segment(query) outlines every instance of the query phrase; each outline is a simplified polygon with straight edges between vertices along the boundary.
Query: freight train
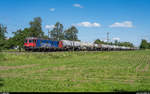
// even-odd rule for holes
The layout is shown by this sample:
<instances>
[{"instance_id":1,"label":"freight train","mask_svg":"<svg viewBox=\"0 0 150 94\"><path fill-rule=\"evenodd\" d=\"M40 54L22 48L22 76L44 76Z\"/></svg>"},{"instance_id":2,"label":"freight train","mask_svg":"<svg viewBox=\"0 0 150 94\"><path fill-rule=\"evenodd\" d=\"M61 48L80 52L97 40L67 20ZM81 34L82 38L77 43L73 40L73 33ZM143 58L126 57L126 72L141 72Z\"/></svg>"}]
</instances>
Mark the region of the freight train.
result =
<instances>
[{"instance_id":1,"label":"freight train","mask_svg":"<svg viewBox=\"0 0 150 94\"><path fill-rule=\"evenodd\" d=\"M137 48L133 47L118 46L114 45L98 44L87 42L72 41L68 40L54 41L49 39L45 39L33 37L29 37L25 39L24 45L24 49L27 51L73 51L71 50L78 51L109 51L124 50L137 50Z\"/></svg>"}]
</instances>

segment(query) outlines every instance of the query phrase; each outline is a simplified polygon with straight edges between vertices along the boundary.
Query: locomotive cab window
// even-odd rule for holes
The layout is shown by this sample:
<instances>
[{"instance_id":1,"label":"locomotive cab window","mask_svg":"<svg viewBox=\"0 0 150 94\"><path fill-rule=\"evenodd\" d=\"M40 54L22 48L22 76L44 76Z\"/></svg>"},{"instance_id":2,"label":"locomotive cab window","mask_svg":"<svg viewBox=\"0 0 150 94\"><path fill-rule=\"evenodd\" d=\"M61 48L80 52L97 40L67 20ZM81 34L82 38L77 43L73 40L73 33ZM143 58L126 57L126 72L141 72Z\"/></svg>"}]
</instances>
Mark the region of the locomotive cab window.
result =
<instances>
[{"instance_id":1,"label":"locomotive cab window","mask_svg":"<svg viewBox=\"0 0 150 94\"><path fill-rule=\"evenodd\" d=\"M25 40L24 43L27 43L27 40Z\"/></svg>"},{"instance_id":2,"label":"locomotive cab window","mask_svg":"<svg viewBox=\"0 0 150 94\"><path fill-rule=\"evenodd\" d=\"M29 43L33 43L33 40L29 40Z\"/></svg>"}]
</instances>

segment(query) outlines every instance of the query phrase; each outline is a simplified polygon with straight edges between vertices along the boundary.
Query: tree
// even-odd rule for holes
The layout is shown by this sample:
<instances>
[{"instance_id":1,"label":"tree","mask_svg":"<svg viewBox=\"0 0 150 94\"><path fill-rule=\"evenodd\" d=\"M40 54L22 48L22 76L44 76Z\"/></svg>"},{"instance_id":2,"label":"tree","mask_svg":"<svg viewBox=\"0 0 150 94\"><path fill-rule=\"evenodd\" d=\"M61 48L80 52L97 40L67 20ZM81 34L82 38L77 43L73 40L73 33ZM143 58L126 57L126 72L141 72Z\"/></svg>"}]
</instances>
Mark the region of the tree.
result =
<instances>
[{"instance_id":1,"label":"tree","mask_svg":"<svg viewBox=\"0 0 150 94\"><path fill-rule=\"evenodd\" d=\"M68 29L64 31L64 35L66 40L78 41L78 36L77 35L78 31L76 27L74 26L73 26Z\"/></svg>"},{"instance_id":2,"label":"tree","mask_svg":"<svg viewBox=\"0 0 150 94\"><path fill-rule=\"evenodd\" d=\"M113 43L111 42L108 43L109 45L113 45Z\"/></svg>"},{"instance_id":3,"label":"tree","mask_svg":"<svg viewBox=\"0 0 150 94\"><path fill-rule=\"evenodd\" d=\"M100 40L101 39L96 39L94 43L99 44L105 44L105 42Z\"/></svg>"},{"instance_id":4,"label":"tree","mask_svg":"<svg viewBox=\"0 0 150 94\"><path fill-rule=\"evenodd\" d=\"M1 24L0 25L0 39L4 40L5 38L5 33L7 33L7 27Z\"/></svg>"},{"instance_id":5,"label":"tree","mask_svg":"<svg viewBox=\"0 0 150 94\"><path fill-rule=\"evenodd\" d=\"M13 39L14 38L9 38L6 42L5 47L3 48L8 49L13 48L15 45Z\"/></svg>"},{"instance_id":6,"label":"tree","mask_svg":"<svg viewBox=\"0 0 150 94\"><path fill-rule=\"evenodd\" d=\"M42 19L40 17L36 17L35 19L34 17L34 21L31 21L30 24L30 35L29 33L30 37L43 37L44 33L42 30L42 26L41 22L42 24Z\"/></svg>"},{"instance_id":7,"label":"tree","mask_svg":"<svg viewBox=\"0 0 150 94\"><path fill-rule=\"evenodd\" d=\"M54 25L56 26L52 29L54 30L51 30L50 34L52 39L55 40L59 40L57 41L64 39L63 26L63 25L58 22Z\"/></svg>"},{"instance_id":8,"label":"tree","mask_svg":"<svg viewBox=\"0 0 150 94\"><path fill-rule=\"evenodd\" d=\"M0 25L0 49L1 51L4 47L6 42L5 37L6 39L5 35L7 32L7 27L1 24Z\"/></svg>"},{"instance_id":9,"label":"tree","mask_svg":"<svg viewBox=\"0 0 150 94\"><path fill-rule=\"evenodd\" d=\"M133 47L135 46L131 43L129 42L119 42L118 45L120 46Z\"/></svg>"},{"instance_id":10,"label":"tree","mask_svg":"<svg viewBox=\"0 0 150 94\"><path fill-rule=\"evenodd\" d=\"M148 44L148 49L150 49L150 41Z\"/></svg>"},{"instance_id":11,"label":"tree","mask_svg":"<svg viewBox=\"0 0 150 94\"><path fill-rule=\"evenodd\" d=\"M46 35L45 34L42 38L46 39L50 38Z\"/></svg>"},{"instance_id":12,"label":"tree","mask_svg":"<svg viewBox=\"0 0 150 94\"><path fill-rule=\"evenodd\" d=\"M144 39L142 39L140 47L140 49L147 49L148 47L148 42Z\"/></svg>"},{"instance_id":13,"label":"tree","mask_svg":"<svg viewBox=\"0 0 150 94\"><path fill-rule=\"evenodd\" d=\"M21 51L22 46L23 48L24 38L24 32L20 29L18 30L16 31L18 32L13 32L14 35L13 40L14 46L19 46L19 51Z\"/></svg>"},{"instance_id":14,"label":"tree","mask_svg":"<svg viewBox=\"0 0 150 94\"><path fill-rule=\"evenodd\" d=\"M115 40L115 43L113 44L118 45L119 44L118 40Z\"/></svg>"},{"instance_id":15,"label":"tree","mask_svg":"<svg viewBox=\"0 0 150 94\"><path fill-rule=\"evenodd\" d=\"M20 52L22 47L23 48L25 38L28 37L30 37L30 29L28 28L26 28L23 30L20 29L15 32L13 32L14 36L10 41L13 41L13 45L11 46L19 46L19 50Z\"/></svg>"}]
</instances>

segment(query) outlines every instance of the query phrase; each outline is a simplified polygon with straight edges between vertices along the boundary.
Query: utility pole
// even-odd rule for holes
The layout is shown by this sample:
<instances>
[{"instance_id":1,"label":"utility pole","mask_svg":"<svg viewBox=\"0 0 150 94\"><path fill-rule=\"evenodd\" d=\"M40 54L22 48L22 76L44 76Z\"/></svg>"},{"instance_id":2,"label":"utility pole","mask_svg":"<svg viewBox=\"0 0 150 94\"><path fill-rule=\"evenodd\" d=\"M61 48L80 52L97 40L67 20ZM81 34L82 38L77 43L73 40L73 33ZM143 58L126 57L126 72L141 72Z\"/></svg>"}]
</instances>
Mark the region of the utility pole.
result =
<instances>
[{"instance_id":1,"label":"utility pole","mask_svg":"<svg viewBox=\"0 0 150 94\"><path fill-rule=\"evenodd\" d=\"M107 32L107 43L109 43L109 32Z\"/></svg>"},{"instance_id":2,"label":"utility pole","mask_svg":"<svg viewBox=\"0 0 150 94\"><path fill-rule=\"evenodd\" d=\"M48 38L50 38L50 30L48 28Z\"/></svg>"},{"instance_id":3,"label":"utility pole","mask_svg":"<svg viewBox=\"0 0 150 94\"><path fill-rule=\"evenodd\" d=\"M49 35L49 28L48 31L48 38L50 38Z\"/></svg>"},{"instance_id":4,"label":"utility pole","mask_svg":"<svg viewBox=\"0 0 150 94\"><path fill-rule=\"evenodd\" d=\"M73 36L73 53L74 51L74 34Z\"/></svg>"}]
</instances>

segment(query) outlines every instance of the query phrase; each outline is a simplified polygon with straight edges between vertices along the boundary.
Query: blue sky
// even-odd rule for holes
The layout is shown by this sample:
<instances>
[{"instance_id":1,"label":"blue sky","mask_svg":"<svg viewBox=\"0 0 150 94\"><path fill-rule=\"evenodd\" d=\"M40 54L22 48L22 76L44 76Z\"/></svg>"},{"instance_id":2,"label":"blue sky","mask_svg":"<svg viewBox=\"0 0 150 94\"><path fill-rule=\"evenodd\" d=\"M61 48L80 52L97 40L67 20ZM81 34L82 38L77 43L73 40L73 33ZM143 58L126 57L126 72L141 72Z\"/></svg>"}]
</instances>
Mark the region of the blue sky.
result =
<instances>
[{"instance_id":1,"label":"blue sky","mask_svg":"<svg viewBox=\"0 0 150 94\"><path fill-rule=\"evenodd\" d=\"M106 34L108 31L110 34L110 41L118 40L121 41L127 41L131 42L135 45L138 46L140 43L142 38L144 38L150 41L150 0L1 0L0 5L0 23L3 24L7 25L8 29L7 37L8 36L9 37L13 36L12 33L21 28L22 29L26 27L29 27L29 22L33 20L34 17L41 17L42 19L42 23L43 31L47 34L48 29L52 29L54 24L58 21L64 25L64 29L66 29L72 25L74 25L78 28L79 32L78 35L80 40L83 41L88 42L92 42L96 39L98 38L102 40L106 40L107 35Z\"/></svg>"}]
</instances>

